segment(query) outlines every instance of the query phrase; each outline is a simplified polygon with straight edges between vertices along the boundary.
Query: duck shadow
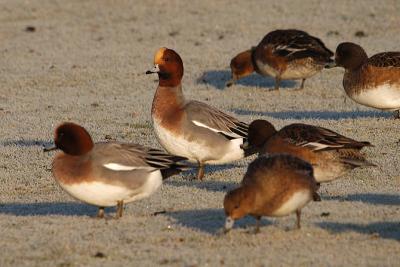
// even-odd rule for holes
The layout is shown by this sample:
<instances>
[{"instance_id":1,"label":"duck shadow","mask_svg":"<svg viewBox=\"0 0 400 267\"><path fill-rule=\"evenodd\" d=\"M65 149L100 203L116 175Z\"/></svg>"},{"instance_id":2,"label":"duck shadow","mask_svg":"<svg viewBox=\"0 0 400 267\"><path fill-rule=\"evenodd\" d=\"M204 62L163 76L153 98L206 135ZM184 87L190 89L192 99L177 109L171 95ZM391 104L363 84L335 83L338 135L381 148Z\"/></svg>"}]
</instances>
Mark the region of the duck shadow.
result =
<instances>
[{"instance_id":1,"label":"duck shadow","mask_svg":"<svg viewBox=\"0 0 400 267\"><path fill-rule=\"evenodd\" d=\"M330 200L349 201L360 201L366 203L377 205L400 205L400 193L399 195L391 194L380 194L365 193L361 194L352 194L345 196L324 196L323 199L326 200Z\"/></svg>"},{"instance_id":2,"label":"duck shadow","mask_svg":"<svg viewBox=\"0 0 400 267\"><path fill-rule=\"evenodd\" d=\"M225 219L226 218L223 209L202 209L198 210L187 210L171 212L168 212L167 215L174 219L180 225L184 227L193 229L194 230L198 230L213 235L218 234L220 230L224 227ZM255 219L250 217L251 216L247 216L239 220L235 221L234 229L240 228L244 228L253 227L255 224ZM269 225L272 223L267 220L263 218L261 221L261 226Z\"/></svg>"},{"instance_id":3,"label":"duck shadow","mask_svg":"<svg viewBox=\"0 0 400 267\"><path fill-rule=\"evenodd\" d=\"M205 71L202 76L197 79L197 83L203 83L214 87L220 90L227 89L226 84L231 78L231 72L226 70L211 70L209 71ZM275 86L275 79L271 77L267 77L254 73L253 74L238 80L232 87L238 84L244 86L253 87L268 88L273 89ZM294 88L297 83L291 80L283 80L280 84L280 88Z\"/></svg>"},{"instance_id":4,"label":"duck shadow","mask_svg":"<svg viewBox=\"0 0 400 267\"><path fill-rule=\"evenodd\" d=\"M38 146L43 148L46 147L53 145L53 142L46 141L42 140L7 140L0 143L3 146L14 146L25 147L29 147Z\"/></svg>"},{"instance_id":5,"label":"duck shadow","mask_svg":"<svg viewBox=\"0 0 400 267\"><path fill-rule=\"evenodd\" d=\"M318 226L330 232L335 233L349 232L350 231L357 232L363 234L378 234L382 238L395 240L400 241L400 222L378 222L366 224L341 223L337 222L322 222L317 224Z\"/></svg>"},{"instance_id":6,"label":"duck shadow","mask_svg":"<svg viewBox=\"0 0 400 267\"><path fill-rule=\"evenodd\" d=\"M192 187L213 192L227 192L232 190L239 186L238 185L238 184L233 182L217 181L209 181L205 180L201 181L193 180L165 180L164 184L173 186L178 187L182 187L184 186L188 187Z\"/></svg>"},{"instance_id":7,"label":"duck shadow","mask_svg":"<svg viewBox=\"0 0 400 267\"><path fill-rule=\"evenodd\" d=\"M68 202L42 202L40 203L4 203L0 204L0 214L6 214L18 216L46 216L50 215L73 216L96 216L98 211L97 207L92 206L80 203ZM106 212L116 209L114 208L107 208Z\"/></svg>"},{"instance_id":8,"label":"duck shadow","mask_svg":"<svg viewBox=\"0 0 400 267\"><path fill-rule=\"evenodd\" d=\"M277 119L310 119L333 120L347 119L366 118L390 118L394 116L390 113L384 112L371 110L355 111L302 111L291 111L269 112L253 111L249 110L239 109L231 109L231 111L239 115L249 115L264 116L271 117Z\"/></svg>"}]
</instances>

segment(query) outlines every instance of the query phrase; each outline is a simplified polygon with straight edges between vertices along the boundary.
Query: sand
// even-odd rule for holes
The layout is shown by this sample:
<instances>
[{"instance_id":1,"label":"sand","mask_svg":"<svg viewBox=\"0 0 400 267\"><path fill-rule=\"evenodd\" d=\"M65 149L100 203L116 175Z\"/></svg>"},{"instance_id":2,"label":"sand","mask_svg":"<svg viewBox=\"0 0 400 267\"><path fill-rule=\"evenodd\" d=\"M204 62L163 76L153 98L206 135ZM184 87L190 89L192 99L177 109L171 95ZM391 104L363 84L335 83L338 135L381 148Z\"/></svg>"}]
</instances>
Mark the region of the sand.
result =
<instances>
[{"instance_id":1,"label":"sand","mask_svg":"<svg viewBox=\"0 0 400 267\"><path fill-rule=\"evenodd\" d=\"M342 266L400 266L400 260L399 121L392 119L392 114L363 107L346 98L341 84L343 69L326 70L307 80L303 91L292 91L299 85L299 81L284 81L281 93L271 92L273 79L252 75L227 90L223 85L229 78L229 62L231 57L259 42L266 33L277 28L299 28L319 37L333 50L341 41L353 41L363 46L369 55L384 51L400 50L400 2L396 1L327 1L158 1L61 1L45 0L29 1L1 0L0 5L0 213L0 266ZM57 184L51 174L51 163L54 153L43 154L41 146L51 144L55 126L64 121L73 121L86 127L97 142L108 138L158 147L150 121L150 106L157 85L155 76L147 76L143 73L151 67L154 53L161 45L173 48L181 54L185 65L184 92L187 97L203 101L226 111L247 122L257 118L268 119L279 127L294 122L302 122L327 127L353 138L370 141L375 147L365 149L366 156L380 167L354 170L341 179L321 187L322 202L309 204L303 211L302 230L293 230L296 215L280 218L264 218L260 235L251 233L255 221L251 218L240 220L229 235L221 236L215 234L224 224L222 201L226 191L236 187L253 157L224 166L208 167L205 180L201 182L188 180L194 173L185 173L167 180L160 190L148 199L127 205L122 220L98 220L93 218L97 209L70 198ZM113 216L116 209L108 209L108 213Z\"/></svg>"}]
</instances>

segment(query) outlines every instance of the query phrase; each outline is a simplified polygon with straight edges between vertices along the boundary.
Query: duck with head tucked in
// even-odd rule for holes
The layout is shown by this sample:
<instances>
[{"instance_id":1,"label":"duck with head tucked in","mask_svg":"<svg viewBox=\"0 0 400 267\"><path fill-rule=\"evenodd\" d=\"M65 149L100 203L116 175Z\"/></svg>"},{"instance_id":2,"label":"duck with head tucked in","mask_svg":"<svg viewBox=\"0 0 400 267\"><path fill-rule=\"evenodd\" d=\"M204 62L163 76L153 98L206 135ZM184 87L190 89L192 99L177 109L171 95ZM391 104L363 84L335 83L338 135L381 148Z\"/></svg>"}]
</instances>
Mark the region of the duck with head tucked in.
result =
<instances>
[{"instance_id":1,"label":"duck with head tucked in","mask_svg":"<svg viewBox=\"0 0 400 267\"><path fill-rule=\"evenodd\" d=\"M326 128L310 125L298 123L288 125L282 128L278 131L270 122L263 120L255 120L250 124L248 141L250 146L257 148L260 154L287 153L298 157L308 162L313 166L315 178L318 183L329 182L335 180L354 168L368 166L376 166L367 160L360 150L367 146L372 146L369 142L363 141L359 141L346 137Z\"/></svg>"}]
</instances>

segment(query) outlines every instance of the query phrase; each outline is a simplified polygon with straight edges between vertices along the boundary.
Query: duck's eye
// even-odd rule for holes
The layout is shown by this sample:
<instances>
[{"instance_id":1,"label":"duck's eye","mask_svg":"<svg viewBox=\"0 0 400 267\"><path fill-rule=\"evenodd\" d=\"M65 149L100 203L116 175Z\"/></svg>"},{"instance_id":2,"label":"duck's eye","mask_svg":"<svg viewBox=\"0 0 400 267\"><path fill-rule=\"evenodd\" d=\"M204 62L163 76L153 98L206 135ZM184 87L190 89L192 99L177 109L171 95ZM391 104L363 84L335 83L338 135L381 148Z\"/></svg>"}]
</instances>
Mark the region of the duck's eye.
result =
<instances>
[{"instance_id":1,"label":"duck's eye","mask_svg":"<svg viewBox=\"0 0 400 267\"><path fill-rule=\"evenodd\" d=\"M234 208L234 209L238 209L239 207L239 205L235 205Z\"/></svg>"}]
</instances>

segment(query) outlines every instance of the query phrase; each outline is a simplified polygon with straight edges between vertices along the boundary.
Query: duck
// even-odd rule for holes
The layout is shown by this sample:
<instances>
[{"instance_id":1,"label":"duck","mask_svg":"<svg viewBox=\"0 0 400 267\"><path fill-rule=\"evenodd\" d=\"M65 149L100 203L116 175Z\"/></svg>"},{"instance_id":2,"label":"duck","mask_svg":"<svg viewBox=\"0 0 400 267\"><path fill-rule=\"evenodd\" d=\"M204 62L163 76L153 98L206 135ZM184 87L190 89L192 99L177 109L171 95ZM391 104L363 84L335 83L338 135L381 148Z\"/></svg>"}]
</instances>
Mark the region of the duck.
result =
<instances>
[{"instance_id":1,"label":"duck","mask_svg":"<svg viewBox=\"0 0 400 267\"><path fill-rule=\"evenodd\" d=\"M179 54L173 50L163 47L155 53L154 60L154 67L145 74L158 74L159 80L158 85L153 99L151 112L152 122L155 134L162 147L169 153L187 158L192 162L197 163L198 167L196 178L203 179L204 175L204 166L207 164L223 164L241 159L255 153L250 146L246 150L241 147L246 140L249 125L225 113L214 107L199 101L186 99L182 90L182 80L184 72L183 62Z\"/></svg>"},{"instance_id":2,"label":"duck","mask_svg":"<svg viewBox=\"0 0 400 267\"><path fill-rule=\"evenodd\" d=\"M317 126L299 123L290 124L282 128L278 131L271 123L265 120L254 120L249 127L248 144L257 149L260 155L266 154L283 153L287 153L298 157L308 162L313 166L315 179L319 183L324 183L333 181L341 177L351 170L360 167L377 166L368 161L360 150L365 147L372 147L373 145L367 141L357 141L325 128Z\"/></svg>"},{"instance_id":3,"label":"duck","mask_svg":"<svg viewBox=\"0 0 400 267\"><path fill-rule=\"evenodd\" d=\"M268 33L252 51L252 63L258 73L265 76L270 76L275 78L275 85L274 90L279 90L281 80L291 80L302 79L299 89L304 89L305 80L321 71L324 67L333 62L333 52L328 49L320 39L311 35L304 31L293 29L278 29Z\"/></svg>"},{"instance_id":4,"label":"duck","mask_svg":"<svg viewBox=\"0 0 400 267\"><path fill-rule=\"evenodd\" d=\"M81 201L99 207L97 218L104 218L104 207L117 206L116 219L122 217L124 204L146 198L153 194L161 185L163 180L171 176L189 168L185 163L186 158L172 155L160 150L143 146L138 144L114 142L104 142L94 143L90 135L83 126L70 122L64 122L55 129L54 146L44 148L44 151L61 150L54 158L52 165L52 174L60 186L71 196Z\"/></svg>"},{"instance_id":5,"label":"duck","mask_svg":"<svg viewBox=\"0 0 400 267\"><path fill-rule=\"evenodd\" d=\"M328 68L335 67L343 67L345 70L343 78L343 87L347 95L354 101L359 104L377 109L396 112L395 118L400 118L400 52L382 52L369 57L363 48L357 44L349 42L343 42L337 46L335 54L335 61L327 66Z\"/></svg>"},{"instance_id":6,"label":"duck","mask_svg":"<svg viewBox=\"0 0 400 267\"><path fill-rule=\"evenodd\" d=\"M296 225L299 230L301 226L301 210L311 201L320 201L321 199L317 192L318 186L313 174L313 168L311 164L297 157L287 154L275 154L270 156L262 155L250 163L242 181L239 187L229 192L225 195L223 204L226 217L224 229L225 233L229 232L233 227L235 221L247 215L253 216L256 220L255 233L259 232L261 216L280 217L295 213L297 218Z\"/></svg>"}]
</instances>

